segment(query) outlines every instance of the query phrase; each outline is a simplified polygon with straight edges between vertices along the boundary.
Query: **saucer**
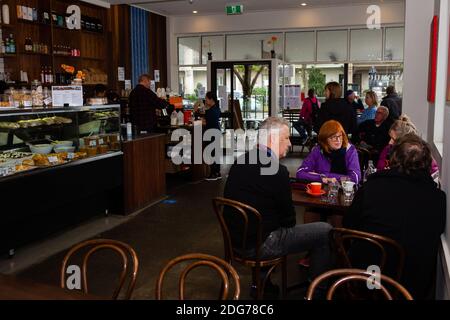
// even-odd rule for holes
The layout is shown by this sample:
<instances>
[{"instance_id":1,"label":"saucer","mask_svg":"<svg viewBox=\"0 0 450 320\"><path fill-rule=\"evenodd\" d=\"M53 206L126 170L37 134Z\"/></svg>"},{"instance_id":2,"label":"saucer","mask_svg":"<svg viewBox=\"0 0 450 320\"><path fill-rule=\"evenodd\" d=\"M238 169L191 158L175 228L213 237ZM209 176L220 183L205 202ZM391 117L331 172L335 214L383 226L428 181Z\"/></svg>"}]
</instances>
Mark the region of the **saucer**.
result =
<instances>
[{"instance_id":1,"label":"saucer","mask_svg":"<svg viewBox=\"0 0 450 320\"><path fill-rule=\"evenodd\" d=\"M307 190L306 189L306 193L312 196L321 196L325 194L327 192L324 190L322 190L318 193L312 193L311 191Z\"/></svg>"}]
</instances>

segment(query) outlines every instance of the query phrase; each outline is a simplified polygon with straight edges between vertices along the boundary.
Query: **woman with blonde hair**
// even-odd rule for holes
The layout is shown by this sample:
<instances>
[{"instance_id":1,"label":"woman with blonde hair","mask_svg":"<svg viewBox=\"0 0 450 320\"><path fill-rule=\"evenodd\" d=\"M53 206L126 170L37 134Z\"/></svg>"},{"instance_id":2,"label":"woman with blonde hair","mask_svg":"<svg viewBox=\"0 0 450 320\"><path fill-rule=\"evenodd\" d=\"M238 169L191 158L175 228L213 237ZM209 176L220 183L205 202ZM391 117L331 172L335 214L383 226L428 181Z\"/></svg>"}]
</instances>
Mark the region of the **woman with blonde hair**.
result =
<instances>
[{"instance_id":1,"label":"woman with blonde hair","mask_svg":"<svg viewBox=\"0 0 450 320\"><path fill-rule=\"evenodd\" d=\"M375 117L378 105L378 101L376 93L372 91L367 91L369 92L366 92L365 102L368 107L364 110L362 114L357 120L358 125L364 122L364 121L371 120L375 119Z\"/></svg>"}]
</instances>

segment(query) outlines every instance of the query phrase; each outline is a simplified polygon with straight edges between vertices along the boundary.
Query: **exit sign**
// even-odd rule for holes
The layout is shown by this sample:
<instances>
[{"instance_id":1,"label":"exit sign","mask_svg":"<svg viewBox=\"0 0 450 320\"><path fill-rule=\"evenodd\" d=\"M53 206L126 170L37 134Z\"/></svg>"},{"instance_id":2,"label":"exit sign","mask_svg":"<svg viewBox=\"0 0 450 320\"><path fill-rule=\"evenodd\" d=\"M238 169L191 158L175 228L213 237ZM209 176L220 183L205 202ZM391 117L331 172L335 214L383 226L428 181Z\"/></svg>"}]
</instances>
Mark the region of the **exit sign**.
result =
<instances>
[{"instance_id":1,"label":"exit sign","mask_svg":"<svg viewBox=\"0 0 450 320\"><path fill-rule=\"evenodd\" d=\"M230 15L242 14L244 10L244 6L242 5L231 5L226 7L226 12L229 16Z\"/></svg>"}]
</instances>

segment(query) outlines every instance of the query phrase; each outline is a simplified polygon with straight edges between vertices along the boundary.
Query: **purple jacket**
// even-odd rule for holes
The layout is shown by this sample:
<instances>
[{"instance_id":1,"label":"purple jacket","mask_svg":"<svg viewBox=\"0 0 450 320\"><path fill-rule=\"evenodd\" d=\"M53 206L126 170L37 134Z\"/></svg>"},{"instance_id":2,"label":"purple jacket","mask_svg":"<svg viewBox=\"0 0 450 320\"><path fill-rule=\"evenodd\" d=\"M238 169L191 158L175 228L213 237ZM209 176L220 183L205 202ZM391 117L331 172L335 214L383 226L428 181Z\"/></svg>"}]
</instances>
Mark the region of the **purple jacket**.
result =
<instances>
[{"instance_id":1,"label":"purple jacket","mask_svg":"<svg viewBox=\"0 0 450 320\"><path fill-rule=\"evenodd\" d=\"M388 165L388 158L392 150L393 146L394 145L388 144L382 151L379 158L377 165L377 171L381 171L385 169ZM439 168L437 163L433 157L432 162L432 166L430 174L433 176L438 175L439 175Z\"/></svg>"},{"instance_id":2,"label":"purple jacket","mask_svg":"<svg viewBox=\"0 0 450 320\"><path fill-rule=\"evenodd\" d=\"M316 146L302 163L296 174L297 179L306 180L315 182L323 182L319 174L323 174L328 178L336 178L338 181L343 175L340 174L330 173L331 167L331 161L327 158L326 158L321 150L320 146ZM347 151L345 156L347 169L347 176L358 185L361 179L361 174L357 150L353 145L349 144L347 148Z\"/></svg>"}]
</instances>

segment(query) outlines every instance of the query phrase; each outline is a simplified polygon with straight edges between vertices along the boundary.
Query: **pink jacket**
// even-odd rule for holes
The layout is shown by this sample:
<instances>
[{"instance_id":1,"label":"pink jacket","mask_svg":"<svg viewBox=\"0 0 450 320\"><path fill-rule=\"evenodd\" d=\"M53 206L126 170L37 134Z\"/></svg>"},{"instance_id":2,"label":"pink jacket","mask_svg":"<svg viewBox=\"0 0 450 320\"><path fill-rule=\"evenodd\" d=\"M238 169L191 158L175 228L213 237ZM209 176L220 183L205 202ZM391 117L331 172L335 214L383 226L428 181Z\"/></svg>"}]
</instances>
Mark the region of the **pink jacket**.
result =
<instances>
[{"instance_id":1,"label":"pink jacket","mask_svg":"<svg viewBox=\"0 0 450 320\"><path fill-rule=\"evenodd\" d=\"M302 118L308 123L312 123L312 102L317 103L320 108L320 104L317 98L315 97L314 97L310 99L309 97L304 100L300 114L301 118Z\"/></svg>"},{"instance_id":2,"label":"pink jacket","mask_svg":"<svg viewBox=\"0 0 450 320\"><path fill-rule=\"evenodd\" d=\"M387 168L389 165L388 157L391 152L393 145L389 144L382 150L377 165L377 171L381 171ZM433 158L432 160L432 167L431 172L430 172L432 176L436 174L439 170L439 168L437 163Z\"/></svg>"}]
</instances>

